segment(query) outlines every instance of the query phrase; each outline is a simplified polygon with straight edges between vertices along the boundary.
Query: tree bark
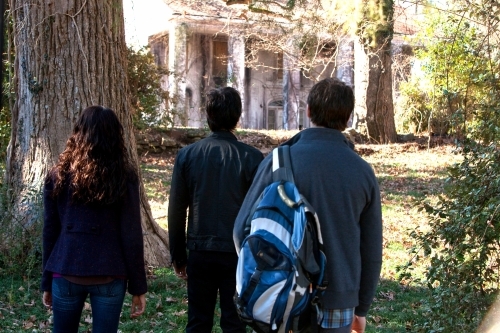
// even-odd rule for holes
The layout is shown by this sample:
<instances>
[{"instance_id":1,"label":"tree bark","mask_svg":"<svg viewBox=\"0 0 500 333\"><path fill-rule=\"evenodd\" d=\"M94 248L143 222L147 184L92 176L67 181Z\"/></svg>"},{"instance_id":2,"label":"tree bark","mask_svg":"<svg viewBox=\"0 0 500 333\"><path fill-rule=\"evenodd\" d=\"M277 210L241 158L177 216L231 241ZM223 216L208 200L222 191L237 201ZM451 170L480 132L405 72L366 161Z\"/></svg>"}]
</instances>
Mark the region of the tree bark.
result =
<instances>
[{"instance_id":1,"label":"tree bark","mask_svg":"<svg viewBox=\"0 0 500 333\"><path fill-rule=\"evenodd\" d=\"M370 139L378 143L391 143L397 141L397 136L394 119L394 111L392 93L392 73L391 69L392 63L390 40L379 40L375 46L368 46L363 44L360 39L356 39L355 44L355 92L356 104L353 127L358 128L364 122L366 127L366 131Z\"/></svg>"},{"instance_id":2,"label":"tree bark","mask_svg":"<svg viewBox=\"0 0 500 333\"><path fill-rule=\"evenodd\" d=\"M357 128L359 122L364 120L366 125L366 131L370 139L378 143L388 143L397 141L397 136L394 119L394 110L392 94L392 62L391 45L394 28L393 16L394 0L358 0L356 4L357 16L357 28L354 51L355 65L355 92L356 102L355 115L353 121L353 127Z\"/></svg>"},{"instance_id":3,"label":"tree bark","mask_svg":"<svg viewBox=\"0 0 500 333\"><path fill-rule=\"evenodd\" d=\"M12 133L8 151L6 177L15 218L26 227L41 222L42 208L37 199L45 176L63 150L75 122L84 108L93 105L102 105L114 109L122 123L130 155L140 171L131 117L129 92L126 74L126 51L122 0L8 0L14 21L14 43L16 52L15 71L16 102L12 110ZM167 233L153 220L142 182L141 183L141 204L145 249L145 259L149 266L164 266L169 264L168 243Z\"/></svg>"}]
</instances>

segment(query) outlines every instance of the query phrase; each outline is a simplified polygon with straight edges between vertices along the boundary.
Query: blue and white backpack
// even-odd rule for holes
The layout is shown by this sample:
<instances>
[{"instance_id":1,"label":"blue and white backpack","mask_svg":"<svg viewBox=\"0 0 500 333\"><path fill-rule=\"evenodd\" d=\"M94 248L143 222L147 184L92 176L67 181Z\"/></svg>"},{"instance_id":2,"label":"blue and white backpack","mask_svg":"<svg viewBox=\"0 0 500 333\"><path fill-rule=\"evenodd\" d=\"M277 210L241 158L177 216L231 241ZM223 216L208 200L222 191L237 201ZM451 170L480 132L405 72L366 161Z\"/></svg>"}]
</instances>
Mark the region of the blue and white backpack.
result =
<instances>
[{"instance_id":1,"label":"blue and white backpack","mask_svg":"<svg viewBox=\"0 0 500 333\"><path fill-rule=\"evenodd\" d=\"M301 332L311 325L311 307L317 305L319 297L326 287L324 275L326 260L323 250L323 244L319 222L316 214L308 202L299 192L294 183L290 159L289 146L281 146L273 150L273 183L267 186L257 200L246 224L247 236L242 243L239 255L236 277L236 288L235 303L241 320L259 333L280 332Z\"/></svg>"}]
</instances>

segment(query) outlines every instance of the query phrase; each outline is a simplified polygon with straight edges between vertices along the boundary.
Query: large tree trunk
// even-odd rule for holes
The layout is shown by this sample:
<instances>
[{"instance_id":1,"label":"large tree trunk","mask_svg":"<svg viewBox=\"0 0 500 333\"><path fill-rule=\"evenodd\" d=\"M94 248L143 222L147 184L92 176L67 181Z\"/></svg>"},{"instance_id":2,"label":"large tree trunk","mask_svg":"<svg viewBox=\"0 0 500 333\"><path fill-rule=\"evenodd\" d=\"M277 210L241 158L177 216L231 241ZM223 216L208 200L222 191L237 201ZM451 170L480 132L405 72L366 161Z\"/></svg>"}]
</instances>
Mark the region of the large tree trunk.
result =
<instances>
[{"instance_id":1,"label":"large tree trunk","mask_svg":"<svg viewBox=\"0 0 500 333\"><path fill-rule=\"evenodd\" d=\"M393 30L393 0L358 0L357 5L358 15L361 19L358 23L357 37L354 42L355 89L356 105L353 123L353 127L357 128L362 123L366 124L366 131L370 139L378 143L397 142L397 136L394 119L394 110L392 94L392 62L391 45Z\"/></svg>"},{"instance_id":2,"label":"large tree trunk","mask_svg":"<svg viewBox=\"0 0 500 333\"><path fill-rule=\"evenodd\" d=\"M9 0L14 22L14 42L16 50L15 72L16 102L12 110L12 134L7 157L7 182L10 187L10 198L15 216L26 227L40 222L42 208L35 200L48 170L56 161L63 149L75 122L82 110L91 105L103 105L115 110L125 129L125 139L134 163L139 164L131 119L126 72L126 51L122 0ZM167 265L169 261L167 233L153 220L142 182L141 183L141 202L146 262L151 266Z\"/></svg>"},{"instance_id":3,"label":"large tree trunk","mask_svg":"<svg viewBox=\"0 0 500 333\"><path fill-rule=\"evenodd\" d=\"M370 139L378 143L397 142L397 135L395 127L393 102L392 93L392 76L391 68L392 62L390 41L382 41L375 47L370 47L362 44L359 39L356 39L354 51L355 55L355 92L356 104L353 127L359 128L363 122L366 127L366 131Z\"/></svg>"}]
</instances>

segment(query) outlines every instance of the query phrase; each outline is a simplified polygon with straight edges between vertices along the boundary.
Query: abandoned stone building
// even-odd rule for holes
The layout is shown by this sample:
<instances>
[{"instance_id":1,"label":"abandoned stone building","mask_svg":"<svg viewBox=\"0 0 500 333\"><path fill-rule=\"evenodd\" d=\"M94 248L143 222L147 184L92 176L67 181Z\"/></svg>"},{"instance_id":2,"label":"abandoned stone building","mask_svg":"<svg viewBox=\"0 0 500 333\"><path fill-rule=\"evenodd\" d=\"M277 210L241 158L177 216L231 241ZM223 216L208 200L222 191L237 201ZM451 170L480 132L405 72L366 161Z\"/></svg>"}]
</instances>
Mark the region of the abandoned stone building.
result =
<instances>
[{"instance_id":1,"label":"abandoned stone building","mask_svg":"<svg viewBox=\"0 0 500 333\"><path fill-rule=\"evenodd\" d=\"M243 112L239 127L251 129L297 129L306 128L310 125L305 113L307 94L314 83L326 77L337 77L350 86L354 86L354 42L348 38L338 38L335 43L324 44L316 56L322 60L315 66L306 70L296 63L296 53L301 52L291 44L285 52L273 48L271 44L261 48L252 44L252 30L258 36L257 27L249 28L246 13L229 6L223 0L199 1L164 0L170 11L170 16L165 18L165 30L149 37L149 45L158 65L168 67L170 75L164 77L163 86L169 91L171 100L164 108L174 115L175 125L194 127L203 127L206 123L203 107L204 103L204 95L208 89L223 86L232 86L240 92L243 104ZM401 34L410 34L414 32L407 23L394 24ZM394 41L398 43L398 30Z\"/></svg>"}]
</instances>

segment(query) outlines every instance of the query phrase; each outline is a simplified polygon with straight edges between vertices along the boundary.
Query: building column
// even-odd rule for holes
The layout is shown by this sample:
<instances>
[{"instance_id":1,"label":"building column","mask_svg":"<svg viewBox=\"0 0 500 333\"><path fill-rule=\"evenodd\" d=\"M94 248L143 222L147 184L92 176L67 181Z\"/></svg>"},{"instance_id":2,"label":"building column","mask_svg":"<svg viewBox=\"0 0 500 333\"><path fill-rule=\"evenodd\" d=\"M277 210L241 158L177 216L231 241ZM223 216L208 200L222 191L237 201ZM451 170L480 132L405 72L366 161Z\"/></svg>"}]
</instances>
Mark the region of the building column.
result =
<instances>
[{"instance_id":1,"label":"building column","mask_svg":"<svg viewBox=\"0 0 500 333\"><path fill-rule=\"evenodd\" d=\"M297 65L298 55L300 51L298 50L295 38L290 38L287 43L287 48L283 53L283 115L284 129L287 130L298 129L299 121L299 114L300 102L299 98L300 94L300 80L301 72Z\"/></svg>"},{"instance_id":2,"label":"building column","mask_svg":"<svg viewBox=\"0 0 500 333\"><path fill-rule=\"evenodd\" d=\"M354 44L352 40L345 37L342 37L339 42L336 63L337 61L336 77L350 87L354 87Z\"/></svg>"},{"instance_id":3,"label":"building column","mask_svg":"<svg viewBox=\"0 0 500 333\"><path fill-rule=\"evenodd\" d=\"M249 125L248 111L246 107L245 85L245 39L243 35L235 34L228 37L228 66L227 85L236 89L240 94L242 105L242 114L240 120L240 126L246 129Z\"/></svg>"},{"instance_id":4,"label":"building column","mask_svg":"<svg viewBox=\"0 0 500 333\"><path fill-rule=\"evenodd\" d=\"M175 23L170 26L169 35L169 57L168 62L170 74L169 79L169 92L171 103L170 101L168 109L172 116L175 125L187 126L188 122L188 116L186 113L185 103L187 58L187 25L184 23L179 24Z\"/></svg>"},{"instance_id":5,"label":"building column","mask_svg":"<svg viewBox=\"0 0 500 333\"><path fill-rule=\"evenodd\" d=\"M346 36L340 37L339 43L337 49L337 54L336 61L337 65L336 72L336 78L342 81L347 85L353 88L354 86L354 42L349 37L349 40ZM347 126L351 127L355 121L355 116L354 111L348 122Z\"/></svg>"}]
</instances>

